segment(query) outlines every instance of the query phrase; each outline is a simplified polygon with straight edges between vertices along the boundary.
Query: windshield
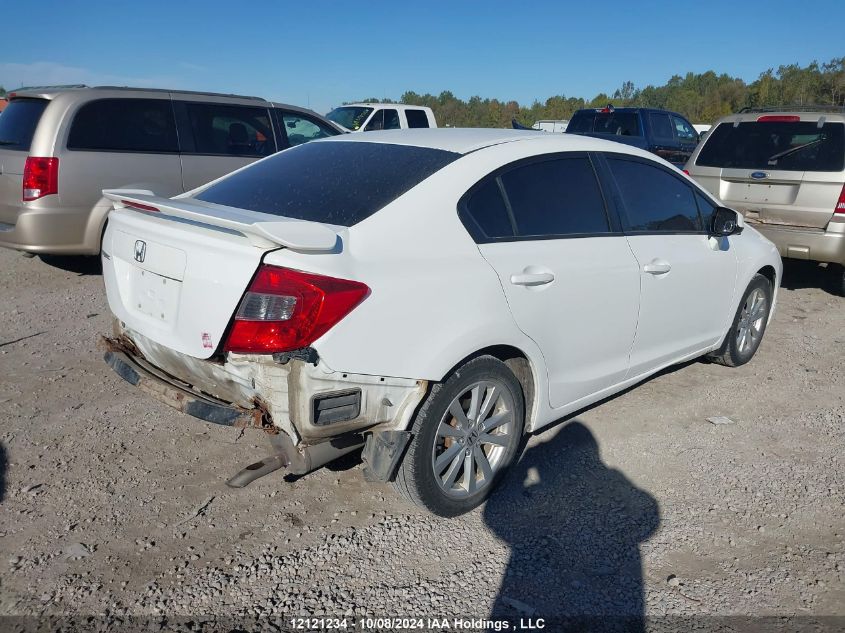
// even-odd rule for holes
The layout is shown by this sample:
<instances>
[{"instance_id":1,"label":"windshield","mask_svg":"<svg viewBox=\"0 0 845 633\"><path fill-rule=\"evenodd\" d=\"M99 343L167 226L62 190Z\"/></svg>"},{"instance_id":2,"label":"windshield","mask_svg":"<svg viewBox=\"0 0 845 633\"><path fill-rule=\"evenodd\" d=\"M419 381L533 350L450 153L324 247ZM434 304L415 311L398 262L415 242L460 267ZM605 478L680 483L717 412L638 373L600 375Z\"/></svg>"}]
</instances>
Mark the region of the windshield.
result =
<instances>
[{"instance_id":1,"label":"windshield","mask_svg":"<svg viewBox=\"0 0 845 633\"><path fill-rule=\"evenodd\" d=\"M326 115L326 118L350 130L355 131L359 130L374 109L370 107L358 106L342 106L333 110Z\"/></svg>"},{"instance_id":2,"label":"windshield","mask_svg":"<svg viewBox=\"0 0 845 633\"><path fill-rule=\"evenodd\" d=\"M197 200L302 220L345 226L351 226L372 215L443 167L459 158L460 154L436 149L379 143L334 141L313 141L276 154L229 176L196 195Z\"/></svg>"},{"instance_id":3,"label":"windshield","mask_svg":"<svg viewBox=\"0 0 845 633\"><path fill-rule=\"evenodd\" d=\"M842 171L845 167L845 125L841 123L826 123L820 126L813 121L803 122L744 122L735 127L731 122L721 124L709 134L696 161L696 165L713 167L794 171Z\"/></svg>"},{"instance_id":4,"label":"windshield","mask_svg":"<svg viewBox=\"0 0 845 633\"><path fill-rule=\"evenodd\" d=\"M42 113L49 102L43 99L13 99L0 114L0 149L8 149L28 151L36 128Z\"/></svg>"}]
</instances>

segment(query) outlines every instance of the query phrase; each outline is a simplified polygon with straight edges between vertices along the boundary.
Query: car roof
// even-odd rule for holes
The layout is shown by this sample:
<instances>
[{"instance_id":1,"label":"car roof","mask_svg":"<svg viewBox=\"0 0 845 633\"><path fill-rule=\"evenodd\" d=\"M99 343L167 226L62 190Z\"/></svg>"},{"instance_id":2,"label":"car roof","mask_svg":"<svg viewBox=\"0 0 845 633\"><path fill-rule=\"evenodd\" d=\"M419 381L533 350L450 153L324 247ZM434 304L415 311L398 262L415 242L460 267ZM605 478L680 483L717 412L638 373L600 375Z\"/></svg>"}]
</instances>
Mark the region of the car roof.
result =
<instances>
[{"instance_id":1,"label":"car roof","mask_svg":"<svg viewBox=\"0 0 845 633\"><path fill-rule=\"evenodd\" d=\"M766 109L742 111L738 113L725 116L719 119L714 126L726 122L740 122L744 123L753 122L757 122L761 117L784 116L797 116L801 122L812 122L819 123L822 119L826 122L845 122L845 109L828 109L820 108L816 110L810 109L791 109L786 106L783 110L779 110L767 108Z\"/></svg>"},{"instance_id":2,"label":"car roof","mask_svg":"<svg viewBox=\"0 0 845 633\"><path fill-rule=\"evenodd\" d=\"M367 102L359 102L344 104L337 108L346 107L369 107L374 108L378 107L394 109L431 109L427 106L420 106L407 104L395 103Z\"/></svg>"},{"instance_id":3,"label":"car roof","mask_svg":"<svg viewBox=\"0 0 845 633\"><path fill-rule=\"evenodd\" d=\"M244 99L267 102L264 98L253 96L222 93L156 88L121 86L89 86L80 84L78 85L41 86L22 87L8 92L16 98L27 97L34 97L50 99L61 94L74 92L111 91L122 91L140 93L165 93L179 95L198 95L228 98Z\"/></svg>"},{"instance_id":4,"label":"car roof","mask_svg":"<svg viewBox=\"0 0 845 633\"><path fill-rule=\"evenodd\" d=\"M541 142L551 147L546 151L612 151L656 158L652 154L628 145L581 135L542 132L538 130L522 130L487 128L416 128L412 129L367 132L322 139L314 142L362 142L392 144L437 149L462 154L466 154L491 146L514 142Z\"/></svg>"}]
</instances>

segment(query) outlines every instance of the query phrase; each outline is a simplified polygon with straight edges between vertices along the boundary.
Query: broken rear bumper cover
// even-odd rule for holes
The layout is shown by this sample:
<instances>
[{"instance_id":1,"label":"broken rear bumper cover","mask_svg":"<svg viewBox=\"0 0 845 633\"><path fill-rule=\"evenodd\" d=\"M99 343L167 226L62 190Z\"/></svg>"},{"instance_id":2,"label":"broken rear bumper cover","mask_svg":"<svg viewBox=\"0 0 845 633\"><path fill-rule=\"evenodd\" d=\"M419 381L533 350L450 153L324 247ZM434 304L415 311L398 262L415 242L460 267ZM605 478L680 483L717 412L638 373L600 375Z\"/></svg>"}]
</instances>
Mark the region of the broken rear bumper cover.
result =
<instances>
[{"instance_id":1,"label":"broken rear bumper cover","mask_svg":"<svg viewBox=\"0 0 845 633\"><path fill-rule=\"evenodd\" d=\"M408 430L412 417L427 391L427 381L332 372L320 360L291 358L280 360L268 356L229 354L217 361L195 359L161 346L138 334L117 330L114 338L103 338L106 362L123 379L179 411L209 422L241 428L258 428L267 431L276 450L286 456L290 471L299 474L312 470L367 442L363 455L367 478L384 481L391 478L410 438Z\"/></svg>"}]
</instances>

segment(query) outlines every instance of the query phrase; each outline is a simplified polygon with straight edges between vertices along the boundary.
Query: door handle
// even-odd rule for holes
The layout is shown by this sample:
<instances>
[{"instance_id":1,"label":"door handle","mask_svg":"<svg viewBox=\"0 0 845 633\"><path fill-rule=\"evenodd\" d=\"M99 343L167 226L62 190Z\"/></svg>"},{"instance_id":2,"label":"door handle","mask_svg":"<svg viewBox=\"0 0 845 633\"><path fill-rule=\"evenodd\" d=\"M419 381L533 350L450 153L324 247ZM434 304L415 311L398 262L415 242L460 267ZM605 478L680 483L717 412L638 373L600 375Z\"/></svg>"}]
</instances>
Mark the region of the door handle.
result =
<instances>
[{"instance_id":1,"label":"door handle","mask_svg":"<svg viewBox=\"0 0 845 633\"><path fill-rule=\"evenodd\" d=\"M653 275L658 275L668 273L671 269L671 265L663 259L655 259L643 266L643 271Z\"/></svg>"},{"instance_id":2,"label":"door handle","mask_svg":"<svg viewBox=\"0 0 845 633\"><path fill-rule=\"evenodd\" d=\"M547 272L543 272L541 273L524 273L511 275L510 280L512 284L526 286L537 286L547 284L554 280L554 274Z\"/></svg>"}]
</instances>

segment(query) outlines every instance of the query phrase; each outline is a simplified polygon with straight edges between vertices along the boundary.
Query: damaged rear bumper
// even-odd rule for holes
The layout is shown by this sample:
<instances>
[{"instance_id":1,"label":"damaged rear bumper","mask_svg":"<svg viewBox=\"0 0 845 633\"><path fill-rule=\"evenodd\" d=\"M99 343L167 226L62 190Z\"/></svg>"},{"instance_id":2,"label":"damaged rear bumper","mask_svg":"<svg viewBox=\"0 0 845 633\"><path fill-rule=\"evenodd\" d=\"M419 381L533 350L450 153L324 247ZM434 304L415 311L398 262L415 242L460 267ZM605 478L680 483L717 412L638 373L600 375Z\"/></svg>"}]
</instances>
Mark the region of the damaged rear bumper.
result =
<instances>
[{"instance_id":1,"label":"damaged rear bumper","mask_svg":"<svg viewBox=\"0 0 845 633\"><path fill-rule=\"evenodd\" d=\"M259 409L248 410L200 395L169 382L162 376L156 374L154 368L146 366L128 354L118 351L107 351L104 355L104 360L121 378L168 405L186 414L212 423L240 428L253 427L262 427L264 412Z\"/></svg>"},{"instance_id":2,"label":"damaged rear bumper","mask_svg":"<svg viewBox=\"0 0 845 633\"><path fill-rule=\"evenodd\" d=\"M391 479L410 439L409 424L428 387L427 381L335 372L328 369L319 361L288 358L281 361L268 356L230 354L215 361L195 359L161 346L138 334L118 331L115 338L103 338L106 362L123 379L175 409L208 422L240 428L258 428L268 432L276 455L282 455L290 473L304 474L366 443L363 455L367 479L385 481Z\"/></svg>"}]
</instances>

